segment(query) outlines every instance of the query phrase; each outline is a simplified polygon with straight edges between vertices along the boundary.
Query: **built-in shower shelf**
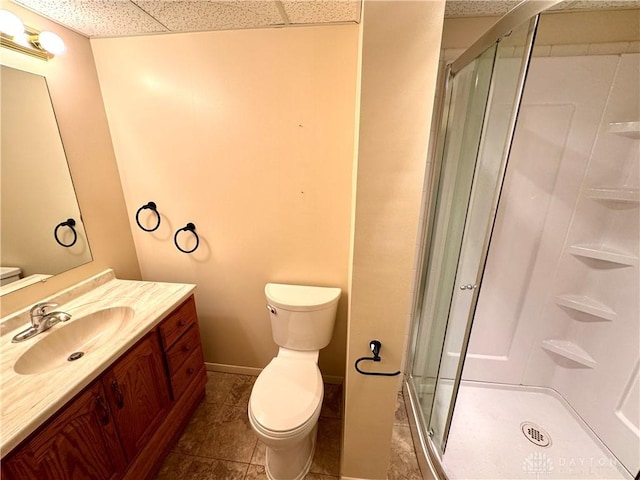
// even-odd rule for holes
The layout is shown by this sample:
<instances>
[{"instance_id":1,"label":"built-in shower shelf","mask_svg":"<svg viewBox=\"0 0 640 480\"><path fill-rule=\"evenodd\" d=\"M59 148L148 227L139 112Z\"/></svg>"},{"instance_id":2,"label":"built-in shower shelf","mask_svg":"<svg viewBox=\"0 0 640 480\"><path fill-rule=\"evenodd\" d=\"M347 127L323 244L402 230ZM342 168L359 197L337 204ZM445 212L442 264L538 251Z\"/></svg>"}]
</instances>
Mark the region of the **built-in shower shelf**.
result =
<instances>
[{"instance_id":1,"label":"built-in shower shelf","mask_svg":"<svg viewBox=\"0 0 640 480\"><path fill-rule=\"evenodd\" d=\"M640 139L640 122L636 121L632 122L618 122L609 124L609 133L623 136L635 139Z\"/></svg>"},{"instance_id":2,"label":"built-in shower shelf","mask_svg":"<svg viewBox=\"0 0 640 480\"><path fill-rule=\"evenodd\" d=\"M564 340L551 339L549 340L543 340L541 346L544 349L554 353L581 365L591 368L595 367L597 362L585 351L580 347L572 342Z\"/></svg>"},{"instance_id":3,"label":"built-in shower shelf","mask_svg":"<svg viewBox=\"0 0 640 480\"><path fill-rule=\"evenodd\" d=\"M571 245L568 250L572 255L580 257L593 259L623 266L634 266L638 264L638 257L637 257L626 252L623 252L599 246L583 245Z\"/></svg>"},{"instance_id":4,"label":"built-in shower shelf","mask_svg":"<svg viewBox=\"0 0 640 480\"><path fill-rule=\"evenodd\" d=\"M560 295L555 298L556 304L597 317L607 320L612 321L616 318L616 312L609 307L590 297L582 295L576 295L566 294L564 295Z\"/></svg>"},{"instance_id":5,"label":"built-in shower shelf","mask_svg":"<svg viewBox=\"0 0 640 480\"><path fill-rule=\"evenodd\" d=\"M590 198L603 202L607 202L629 204L629 206L638 205L640 202L640 190L636 188L592 188L587 191Z\"/></svg>"}]
</instances>

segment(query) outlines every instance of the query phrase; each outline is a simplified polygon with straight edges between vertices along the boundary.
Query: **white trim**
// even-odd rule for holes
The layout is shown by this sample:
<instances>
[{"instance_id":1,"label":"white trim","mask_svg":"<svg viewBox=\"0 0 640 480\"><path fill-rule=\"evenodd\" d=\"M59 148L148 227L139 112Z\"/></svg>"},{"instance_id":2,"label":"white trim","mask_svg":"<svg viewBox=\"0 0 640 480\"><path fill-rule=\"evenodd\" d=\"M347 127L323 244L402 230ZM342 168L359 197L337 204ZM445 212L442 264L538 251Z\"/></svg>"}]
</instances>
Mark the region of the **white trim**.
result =
<instances>
[{"instance_id":1,"label":"white trim","mask_svg":"<svg viewBox=\"0 0 640 480\"><path fill-rule=\"evenodd\" d=\"M206 371L228 373L246 375L257 376L262 372L262 368L231 365L207 362L205 362ZM343 384L344 377L340 376L323 375L324 382L331 384Z\"/></svg>"}]
</instances>

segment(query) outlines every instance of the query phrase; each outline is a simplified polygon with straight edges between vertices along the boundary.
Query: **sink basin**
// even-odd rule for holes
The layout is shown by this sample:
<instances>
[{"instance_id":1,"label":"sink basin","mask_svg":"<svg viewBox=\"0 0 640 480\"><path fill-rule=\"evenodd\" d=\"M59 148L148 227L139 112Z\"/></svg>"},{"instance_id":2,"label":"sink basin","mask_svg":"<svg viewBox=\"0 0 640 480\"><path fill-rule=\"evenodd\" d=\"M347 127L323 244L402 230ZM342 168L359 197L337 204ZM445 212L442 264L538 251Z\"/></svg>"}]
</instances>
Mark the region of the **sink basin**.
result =
<instances>
[{"instance_id":1,"label":"sink basin","mask_svg":"<svg viewBox=\"0 0 640 480\"><path fill-rule=\"evenodd\" d=\"M19 374L26 375L42 373L76 362L81 362L85 355L109 341L122 325L133 317L135 311L130 307L118 306L101 309L78 318L74 318L68 323L60 323L56 325L49 331L33 337L33 341L38 341L20 356L14 365L14 371Z\"/></svg>"}]
</instances>

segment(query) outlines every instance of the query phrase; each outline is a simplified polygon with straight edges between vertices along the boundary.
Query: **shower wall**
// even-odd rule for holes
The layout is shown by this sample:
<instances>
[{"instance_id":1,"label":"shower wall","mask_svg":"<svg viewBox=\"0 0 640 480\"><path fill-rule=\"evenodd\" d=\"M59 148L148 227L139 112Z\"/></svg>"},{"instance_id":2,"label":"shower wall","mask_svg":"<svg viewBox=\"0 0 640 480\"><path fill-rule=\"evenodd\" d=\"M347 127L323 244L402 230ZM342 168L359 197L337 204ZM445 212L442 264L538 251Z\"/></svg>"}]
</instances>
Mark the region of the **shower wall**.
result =
<instances>
[{"instance_id":1,"label":"shower wall","mask_svg":"<svg viewBox=\"0 0 640 480\"><path fill-rule=\"evenodd\" d=\"M551 387L561 393L631 472L640 469L638 446L640 441L639 386L640 358L638 296L639 217L638 202L640 142L637 122L640 118L639 77L639 53L627 53L629 46L607 44L594 47L584 45L564 46L561 51L548 49L532 59L474 322L463 374L463 379ZM515 61L495 71L495 75L510 74L517 65Z\"/></svg>"}]
</instances>

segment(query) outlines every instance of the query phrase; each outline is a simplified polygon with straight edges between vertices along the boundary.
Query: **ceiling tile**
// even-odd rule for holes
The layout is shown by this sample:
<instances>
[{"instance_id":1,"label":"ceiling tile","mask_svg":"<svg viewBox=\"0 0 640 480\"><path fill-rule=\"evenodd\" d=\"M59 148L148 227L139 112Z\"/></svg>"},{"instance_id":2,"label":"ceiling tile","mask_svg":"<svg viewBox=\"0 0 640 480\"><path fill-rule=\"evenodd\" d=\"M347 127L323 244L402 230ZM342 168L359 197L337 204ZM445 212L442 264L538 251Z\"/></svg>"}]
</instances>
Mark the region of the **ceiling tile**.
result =
<instances>
[{"instance_id":1,"label":"ceiling tile","mask_svg":"<svg viewBox=\"0 0 640 480\"><path fill-rule=\"evenodd\" d=\"M113 36L162 32L167 31L165 27L128 0L16 0L16 2L89 37L100 36Z\"/></svg>"},{"instance_id":2,"label":"ceiling tile","mask_svg":"<svg viewBox=\"0 0 640 480\"><path fill-rule=\"evenodd\" d=\"M270 25L283 25L284 21L281 16L275 2L269 1L251 1L241 0L233 1L179 0L162 1L152 0L133 0L135 4L148 13L172 31L198 31L262 27Z\"/></svg>"},{"instance_id":3,"label":"ceiling tile","mask_svg":"<svg viewBox=\"0 0 640 480\"><path fill-rule=\"evenodd\" d=\"M523 0L447 0L445 7L445 17L474 16L502 16Z\"/></svg>"},{"instance_id":4,"label":"ceiling tile","mask_svg":"<svg viewBox=\"0 0 640 480\"><path fill-rule=\"evenodd\" d=\"M282 0L281 3L291 24L310 24L332 22L359 22L360 18L360 10L361 4L360 0L309 0L305 1L293 0Z\"/></svg>"}]
</instances>

